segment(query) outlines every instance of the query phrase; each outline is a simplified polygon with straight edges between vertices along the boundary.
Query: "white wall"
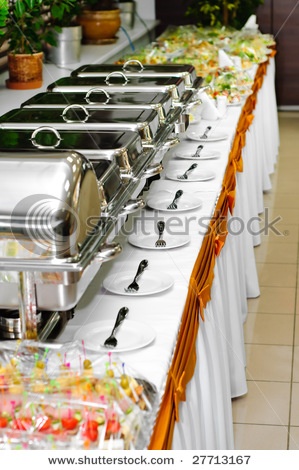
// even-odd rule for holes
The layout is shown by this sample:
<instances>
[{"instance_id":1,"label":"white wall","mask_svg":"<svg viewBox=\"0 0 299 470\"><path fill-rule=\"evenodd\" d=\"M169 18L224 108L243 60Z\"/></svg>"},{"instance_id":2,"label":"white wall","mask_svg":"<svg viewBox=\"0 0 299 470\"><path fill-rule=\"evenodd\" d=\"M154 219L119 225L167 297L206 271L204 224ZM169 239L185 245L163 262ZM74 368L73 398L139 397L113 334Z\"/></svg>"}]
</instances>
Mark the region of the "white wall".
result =
<instances>
[{"instance_id":1,"label":"white wall","mask_svg":"<svg viewBox=\"0 0 299 470\"><path fill-rule=\"evenodd\" d=\"M135 0L136 2L137 11L141 18L144 19L154 19L156 18L155 5L155 0Z\"/></svg>"}]
</instances>

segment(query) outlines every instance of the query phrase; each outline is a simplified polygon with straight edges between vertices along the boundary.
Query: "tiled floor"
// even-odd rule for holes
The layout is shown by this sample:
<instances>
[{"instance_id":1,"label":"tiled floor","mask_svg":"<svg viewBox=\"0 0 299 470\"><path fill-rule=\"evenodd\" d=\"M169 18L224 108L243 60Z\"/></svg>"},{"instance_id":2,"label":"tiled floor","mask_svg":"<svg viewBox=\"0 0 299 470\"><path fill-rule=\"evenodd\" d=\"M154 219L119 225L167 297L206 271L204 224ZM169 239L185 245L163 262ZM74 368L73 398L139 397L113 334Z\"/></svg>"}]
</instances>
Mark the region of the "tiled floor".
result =
<instances>
[{"instance_id":1,"label":"tiled floor","mask_svg":"<svg viewBox=\"0 0 299 470\"><path fill-rule=\"evenodd\" d=\"M255 248L255 252L261 290L260 298L248 300L248 316L244 328L247 357L247 369L248 393L244 396L233 400L233 411L236 449L253 449L273 450L299 449L299 284L298 280L299 268L298 252L299 212L299 112L279 112L280 134L280 151L275 173L272 177L273 189L264 196L265 205L271 217L283 217L276 226L283 236L272 234L263 236L261 245Z\"/></svg>"}]
</instances>

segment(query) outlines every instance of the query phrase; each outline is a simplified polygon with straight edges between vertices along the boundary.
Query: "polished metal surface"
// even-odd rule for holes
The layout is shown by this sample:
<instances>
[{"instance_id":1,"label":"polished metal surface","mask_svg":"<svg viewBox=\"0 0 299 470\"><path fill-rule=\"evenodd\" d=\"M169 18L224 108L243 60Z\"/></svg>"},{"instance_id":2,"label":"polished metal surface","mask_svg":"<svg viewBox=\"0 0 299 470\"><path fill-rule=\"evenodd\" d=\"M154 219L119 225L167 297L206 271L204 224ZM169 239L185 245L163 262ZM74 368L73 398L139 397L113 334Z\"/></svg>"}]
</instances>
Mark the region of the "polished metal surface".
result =
<instances>
[{"instance_id":1,"label":"polished metal surface","mask_svg":"<svg viewBox=\"0 0 299 470\"><path fill-rule=\"evenodd\" d=\"M143 64L139 61L134 59L135 60L129 60L122 65L112 64L94 64L84 65L74 70L70 75L74 77L97 77L102 76L106 77L110 72L121 71L128 77L136 77L140 76L147 77L179 77L183 78L187 87L191 86L197 76L194 66L186 64L161 64L153 65Z\"/></svg>"},{"instance_id":2,"label":"polished metal surface","mask_svg":"<svg viewBox=\"0 0 299 470\"><path fill-rule=\"evenodd\" d=\"M180 77L130 77L128 80L123 73L123 77L119 76L110 76L107 84L107 77L65 77L58 80L48 86L48 91L57 92L87 92L94 87L99 87L107 91L120 92L124 93L129 92L136 92L140 91L145 92L157 92L168 93L174 101L179 101L186 88L184 79Z\"/></svg>"},{"instance_id":3,"label":"polished metal surface","mask_svg":"<svg viewBox=\"0 0 299 470\"><path fill-rule=\"evenodd\" d=\"M70 104L78 104L83 105L88 109L92 108L107 109L128 109L132 108L139 109L153 109L157 111L160 121L163 123L172 110L172 100L168 93L142 92L126 92L128 93L106 91L98 87L94 87L87 92L67 93L52 92L39 93L20 105L23 107L63 109Z\"/></svg>"},{"instance_id":4,"label":"polished metal surface","mask_svg":"<svg viewBox=\"0 0 299 470\"><path fill-rule=\"evenodd\" d=\"M120 174L123 179L132 178L145 178L148 172L152 173L148 177L153 175L153 169L147 169L157 150L161 149L163 145L170 146L170 142L165 142L171 128L163 126L163 132L159 133L158 137L154 142L144 146L139 133L132 131L99 131L84 129L76 129L76 133L68 129L58 130L50 126L39 126L33 130L31 129L7 129L0 131L0 150L7 150L40 151L44 150L53 151L65 151L69 149L73 149L86 157L93 163L102 160L107 160L112 162L116 162L119 168ZM33 151L31 155L37 155Z\"/></svg>"},{"instance_id":5,"label":"polished metal surface","mask_svg":"<svg viewBox=\"0 0 299 470\"><path fill-rule=\"evenodd\" d=\"M0 132L13 129L35 129L41 126L51 126L57 130L72 130L73 134L77 130L128 130L138 132L144 143L152 143L160 128L159 116L155 110L125 109L87 109L82 105L73 104L68 106L63 110L52 108L46 109L36 108L21 108L12 110L0 117Z\"/></svg>"},{"instance_id":6,"label":"polished metal surface","mask_svg":"<svg viewBox=\"0 0 299 470\"><path fill-rule=\"evenodd\" d=\"M96 175L92 166L86 157L75 152L27 154L17 152L0 154L0 239L15 240L16 244L15 248L11 245L9 250L16 251L12 254L17 258L25 256L41 257L49 259L56 258L65 258L77 256L88 235L88 219L91 217L99 219L101 212L101 205Z\"/></svg>"}]
</instances>

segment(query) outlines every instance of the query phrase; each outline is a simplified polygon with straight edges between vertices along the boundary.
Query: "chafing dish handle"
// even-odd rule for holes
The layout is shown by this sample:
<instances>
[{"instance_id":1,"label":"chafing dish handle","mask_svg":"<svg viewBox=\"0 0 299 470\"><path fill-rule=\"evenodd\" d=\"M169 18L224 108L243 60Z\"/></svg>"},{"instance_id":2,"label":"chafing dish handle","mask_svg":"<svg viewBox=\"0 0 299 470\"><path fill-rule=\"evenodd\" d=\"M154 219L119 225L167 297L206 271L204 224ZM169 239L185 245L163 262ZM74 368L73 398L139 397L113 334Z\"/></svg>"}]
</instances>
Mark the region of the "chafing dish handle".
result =
<instances>
[{"instance_id":1,"label":"chafing dish handle","mask_svg":"<svg viewBox=\"0 0 299 470\"><path fill-rule=\"evenodd\" d=\"M145 206L145 202L142 198L138 198L136 199L132 199L128 201L127 202L122 209L119 214L121 216L127 215L138 210L138 209L146 207Z\"/></svg>"},{"instance_id":2,"label":"chafing dish handle","mask_svg":"<svg viewBox=\"0 0 299 470\"><path fill-rule=\"evenodd\" d=\"M94 259L94 261L100 262L104 262L114 258L115 257L119 254L121 253L122 249L121 245L117 243L113 243L109 244L106 244L102 245L99 251L96 255Z\"/></svg>"},{"instance_id":3,"label":"chafing dish handle","mask_svg":"<svg viewBox=\"0 0 299 470\"><path fill-rule=\"evenodd\" d=\"M83 123L87 121L90 116L89 112L88 111L83 105L79 104L70 104L63 110L62 115L61 115L65 122L70 123L74 123L79 122ZM73 110L71 109L78 109L83 110L85 114L85 118L83 120L78 118L79 119L73 120L75 119L68 119L66 115L69 110Z\"/></svg>"},{"instance_id":4,"label":"chafing dish handle","mask_svg":"<svg viewBox=\"0 0 299 470\"><path fill-rule=\"evenodd\" d=\"M112 85L112 83L110 83L110 79L111 77L120 76L124 79L124 83L122 84L123 86L127 84L129 80L128 79L125 75L125 74L119 71L114 71L107 75L105 81L107 84L108 85Z\"/></svg>"},{"instance_id":5,"label":"chafing dish handle","mask_svg":"<svg viewBox=\"0 0 299 470\"><path fill-rule=\"evenodd\" d=\"M142 64L139 60L135 59L131 59L127 61L126 61L123 66L123 69L126 73L128 70L126 68L127 66L132 65L138 65L140 68L141 69L137 71L140 73L144 70L144 68Z\"/></svg>"},{"instance_id":6,"label":"chafing dish handle","mask_svg":"<svg viewBox=\"0 0 299 470\"><path fill-rule=\"evenodd\" d=\"M55 148L59 146L62 139L58 131L55 129L49 126L42 126L36 129L35 129L31 136L30 140L35 147L39 149L51 149ZM38 134L43 131L47 131L51 132L56 136L57 140L57 141L54 145L50 146L51 145L47 146L41 145L36 142L36 138Z\"/></svg>"},{"instance_id":7,"label":"chafing dish handle","mask_svg":"<svg viewBox=\"0 0 299 470\"><path fill-rule=\"evenodd\" d=\"M195 106L200 105L202 104L202 100L199 98L192 100L191 102L187 104L186 109L184 111L185 114L188 114Z\"/></svg>"},{"instance_id":8,"label":"chafing dish handle","mask_svg":"<svg viewBox=\"0 0 299 470\"><path fill-rule=\"evenodd\" d=\"M174 137L167 139L163 144L160 149L161 150L167 150L179 144L180 143L180 139L177 137Z\"/></svg>"},{"instance_id":9,"label":"chafing dish handle","mask_svg":"<svg viewBox=\"0 0 299 470\"><path fill-rule=\"evenodd\" d=\"M142 175L142 179L151 177L161 173L163 171L163 167L161 163L156 163L147 167Z\"/></svg>"},{"instance_id":10,"label":"chafing dish handle","mask_svg":"<svg viewBox=\"0 0 299 470\"><path fill-rule=\"evenodd\" d=\"M94 87L93 87L86 93L85 98L86 102L89 104L107 104L110 100L111 97L110 96L108 92L106 92L106 90L100 88ZM105 95L106 99L107 100L102 102L100 101L92 101L90 98L90 96L94 93L101 93Z\"/></svg>"}]
</instances>

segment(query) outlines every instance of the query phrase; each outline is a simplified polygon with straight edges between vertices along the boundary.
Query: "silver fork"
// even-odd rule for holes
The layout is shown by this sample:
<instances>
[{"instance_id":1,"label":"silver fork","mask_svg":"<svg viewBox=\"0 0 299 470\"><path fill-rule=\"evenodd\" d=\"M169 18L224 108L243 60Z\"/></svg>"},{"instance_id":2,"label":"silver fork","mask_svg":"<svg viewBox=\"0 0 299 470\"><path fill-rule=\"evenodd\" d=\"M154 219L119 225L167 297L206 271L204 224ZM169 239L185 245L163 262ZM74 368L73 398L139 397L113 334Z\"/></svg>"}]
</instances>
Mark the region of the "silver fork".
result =
<instances>
[{"instance_id":1,"label":"silver fork","mask_svg":"<svg viewBox=\"0 0 299 470\"><path fill-rule=\"evenodd\" d=\"M124 289L126 293L127 292L136 292L139 290L139 286L137 282L139 278L148 265L148 260L145 259L141 261L139 265L135 276L132 282L128 287Z\"/></svg>"},{"instance_id":2,"label":"silver fork","mask_svg":"<svg viewBox=\"0 0 299 470\"><path fill-rule=\"evenodd\" d=\"M159 237L155 243L155 246L158 247L165 247L166 245L166 241L162 238L165 227L165 222L163 221L158 221L157 226L159 234Z\"/></svg>"},{"instance_id":3,"label":"silver fork","mask_svg":"<svg viewBox=\"0 0 299 470\"><path fill-rule=\"evenodd\" d=\"M208 135L208 133L212 128L211 126L207 126L206 130L205 131L200 137L200 139L207 139L208 137L207 133Z\"/></svg>"},{"instance_id":4,"label":"silver fork","mask_svg":"<svg viewBox=\"0 0 299 470\"><path fill-rule=\"evenodd\" d=\"M177 205L176 203L178 199L182 196L183 192L182 190L178 190L175 194L175 196L173 200L167 207L167 209L173 210L177 209Z\"/></svg>"},{"instance_id":5,"label":"silver fork","mask_svg":"<svg viewBox=\"0 0 299 470\"><path fill-rule=\"evenodd\" d=\"M193 171L197 166L197 164L195 163L191 165L182 175L178 175L177 178L183 180L187 180L188 178L189 173Z\"/></svg>"},{"instance_id":6,"label":"silver fork","mask_svg":"<svg viewBox=\"0 0 299 470\"><path fill-rule=\"evenodd\" d=\"M200 154L204 146L203 145L199 145L196 150L195 154L192 156L195 158L199 158L200 156Z\"/></svg>"},{"instance_id":7,"label":"silver fork","mask_svg":"<svg viewBox=\"0 0 299 470\"><path fill-rule=\"evenodd\" d=\"M129 309L126 307L122 307L119 311L114 325L110 335L105 341L104 344L105 347L111 347L115 348L116 347L118 342L115 336L115 333L118 327L119 327L126 317L128 313Z\"/></svg>"}]
</instances>

